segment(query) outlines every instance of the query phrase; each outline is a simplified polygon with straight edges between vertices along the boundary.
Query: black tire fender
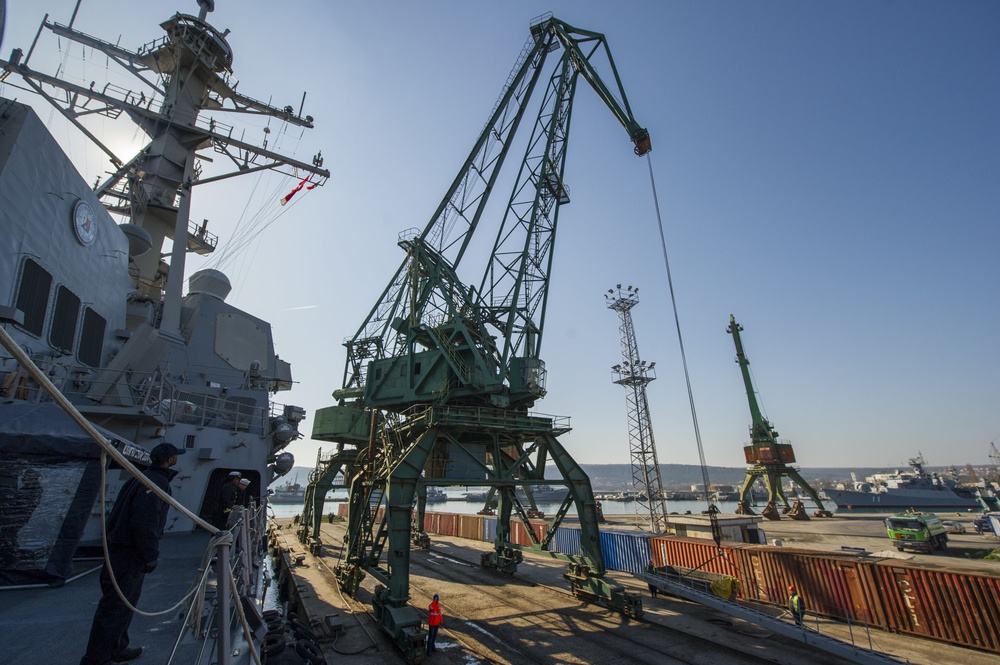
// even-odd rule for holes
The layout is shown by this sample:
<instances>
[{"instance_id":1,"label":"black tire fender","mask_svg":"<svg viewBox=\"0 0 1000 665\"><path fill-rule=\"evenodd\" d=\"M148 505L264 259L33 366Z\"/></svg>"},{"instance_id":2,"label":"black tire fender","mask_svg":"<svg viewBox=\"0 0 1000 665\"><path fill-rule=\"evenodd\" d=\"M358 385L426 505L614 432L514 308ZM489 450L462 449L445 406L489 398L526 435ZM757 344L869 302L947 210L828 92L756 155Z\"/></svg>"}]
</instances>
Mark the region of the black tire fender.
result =
<instances>
[{"instance_id":1,"label":"black tire fender","mask_svg":"<svg viewBox=\"0 0 1000 665\"><path fill-rule=\"evenodd\" d=\"M263 653L269 656L280 654L285 649L286 643L282 634L268 634L265 638L262 647Z\"/></svg>"},{"instance_id":2,"label":"black tire fender","mask_svg":"<svg viewBox=\"0 0 1000 665\"><path fill-rule=\"evenodd\" d=\"M306 640L315 642L316 636L313 631L303 626L293 626L292 629L293 634L297 640Z\"/></svg>"},{"instance_id":3,"label":"black tire fender","mask_svg":"<svg viewBox=\"0 0 1000 665\"><path fill-rule=\"evenodd\" d=\"M302 619L295 615L289 615L288 620L289 625L293 628L299 627L312 632L312 628L308 622Z\"/></svg>"},{"instance_id":4,"label":"black tire fender","mask_svg":"<svg viewBox=\"0 0 1000 665\"><path fill-rule=\"evenodd\" d=\"M295 643L296 654L314 665L325 665L326 661L321 650L314 641L310 640L301 639Z\"/></svg>"}]
</instances>

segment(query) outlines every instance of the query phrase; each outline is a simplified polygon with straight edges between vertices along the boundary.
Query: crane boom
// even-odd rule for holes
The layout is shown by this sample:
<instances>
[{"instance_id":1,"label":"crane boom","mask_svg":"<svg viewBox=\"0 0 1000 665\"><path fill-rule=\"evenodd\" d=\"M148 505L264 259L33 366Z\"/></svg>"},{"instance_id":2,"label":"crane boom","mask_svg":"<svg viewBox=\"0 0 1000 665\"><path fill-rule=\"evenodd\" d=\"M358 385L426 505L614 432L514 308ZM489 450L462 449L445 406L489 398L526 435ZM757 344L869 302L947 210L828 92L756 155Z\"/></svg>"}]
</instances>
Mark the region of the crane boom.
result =
<instances>
[{"instance_id":1,"label":"crane boom","mask_svg":"<svg viewBox=\"0 0 1000 665\"><path fill-rule=\"evenodd\" d=\"M650 134L635 121L603 34L578 29L548 15L531 26L531 40L523 50L491 116L447 192L422 231L409 230L398 241L407 254L380 297L351 340L345 343L348 350L343 387L335 396L356 397L366 390L368 364L402 356L415 343L429 349L441 346L429 331L441 319L462 320L470 330L447 334L451 345L459 335L477 350L467 373L455 362L457 377L499 374L489 387L477 383L474 392L485 397L502 391L500 399L529 405L541 395L538 388L522 389L517 375L538 364L559 208L570 201L564 180L564 167L572 104L578 74L584 76L629 134L638 155L650 151ZM461 263L487 209L487 205L549 53L562 46L565 50L551 77L487 265L477 288L465 287L458 278ZM593 62L597 54L605 54L614 77L616 94L602 81Z\"/></svg>"}]
</instances>

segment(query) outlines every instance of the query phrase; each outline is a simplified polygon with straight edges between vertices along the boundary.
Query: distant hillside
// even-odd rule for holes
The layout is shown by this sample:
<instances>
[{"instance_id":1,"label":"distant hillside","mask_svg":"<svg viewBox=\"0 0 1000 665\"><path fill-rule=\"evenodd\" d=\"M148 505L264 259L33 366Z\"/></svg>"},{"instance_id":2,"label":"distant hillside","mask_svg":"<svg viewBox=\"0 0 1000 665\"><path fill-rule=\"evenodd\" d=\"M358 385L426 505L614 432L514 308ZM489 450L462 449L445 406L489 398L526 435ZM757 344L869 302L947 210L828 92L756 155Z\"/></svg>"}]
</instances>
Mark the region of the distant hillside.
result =
<instances>
[{"instance_id":1,"label":"distant hillside","mask_svg":"<svg viewBox=\"0 0 1000 665\"><path fill-rule=\"evenodd\" d=\"M632 477L630 464L612 464L594 465L582 464L581 466L589 476L594 490L605 490L620 489L623 484L630 484ZM663 483L667 488L689 490L691 485L703 483L701 466L685 464L660 464L660 470ZM815 481L822 480L834 483L839 482L850 482L852 471L860 478L880 471L880 469L857 468L853 469L833 468L800 468L799 471L804 479L811 484ZM739 485L745 477L745 467L728 467L708 466L709 481L713 484Z\"/></svg>"},{"instance_id":2,"label":"distant hillside","mask_svg":"<svg viewBox=\"0 0 1000 665\"><path fill-rule=\"evenodd\" d=\"M598 491L608 491L621 489L625 485L631 484L632 475L630 464L582 464L581 466L590 478L593 488ZM663 482L668 489L677 490L689 490L691 485L702 483L702 475L700 466L687 464L662 464L660 468ZM812 484L820 480L832 483L843 482L850 482L852 471L860 478L886 470L882 468L857 468L851 469L818 467L799 469L804 479ZM743 481L745 474L745 467L725 467L712 466L708 468L710 483L715 484L739 485ZM287 482L307 483L311 468L295 466L289 474L275 481L274 485L281 485Z\"/></svg>"}]
</instances>

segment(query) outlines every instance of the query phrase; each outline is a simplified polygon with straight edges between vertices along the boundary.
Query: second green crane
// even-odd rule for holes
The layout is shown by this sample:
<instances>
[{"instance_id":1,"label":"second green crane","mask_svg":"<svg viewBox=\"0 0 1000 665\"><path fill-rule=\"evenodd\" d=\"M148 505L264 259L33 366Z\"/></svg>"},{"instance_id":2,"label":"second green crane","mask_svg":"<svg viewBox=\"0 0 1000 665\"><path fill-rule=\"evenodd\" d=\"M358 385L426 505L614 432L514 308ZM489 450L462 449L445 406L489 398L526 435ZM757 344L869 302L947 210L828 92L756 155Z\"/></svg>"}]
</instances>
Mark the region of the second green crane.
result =
<instances>
[{"instance_id":1,"label":"second green crane","mask_svg":"<svg viewBox=\"0 0 1000 665\"><path fill-rule=\"evenodd\" d=\"M822 517L831 516L830 512L825 509L818 495L791 464L795 462L795 455L790 442L778 440L778 433L762 414L757 401L749 370L749 361L744 352L740 334L743 329L731 315L727 333L732 334L736 348L736 362L740 365L746 389L752 420L750 428L751 442L743 447L748 468L739 494L737 514L754 514L749 502L752 488L758 479L763 480L767 491L767 505L761 513L764 518L775 520L780 519L777 503L779 498L784 505L784 512L794 519L810 519L799 499L790 505L782 490L781 477L789 477L814 501L818 509L815 515Z\"/></svg>"}]
</instances>

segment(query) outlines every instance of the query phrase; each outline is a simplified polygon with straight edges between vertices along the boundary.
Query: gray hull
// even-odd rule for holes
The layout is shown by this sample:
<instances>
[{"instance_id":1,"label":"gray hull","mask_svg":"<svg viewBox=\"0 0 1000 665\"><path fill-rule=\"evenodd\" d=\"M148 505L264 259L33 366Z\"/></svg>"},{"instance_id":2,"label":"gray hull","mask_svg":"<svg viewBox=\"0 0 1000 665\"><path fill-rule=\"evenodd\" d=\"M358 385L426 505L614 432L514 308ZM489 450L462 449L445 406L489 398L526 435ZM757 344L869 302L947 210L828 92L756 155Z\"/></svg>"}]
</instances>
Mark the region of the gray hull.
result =
<instances>
[{"instance_id":1,"label":"gray hull","mask_svg":"<svg viewBox=\"0 0 1000 665\"><path fill-rule=\"evenodd\" d=\"M828 489L824 491L831 502L840 510L855 510L862 511L868 509L884 510L893 509L936 509L973 510L980 507L976 499L963 497L949 490L907 490L891 490L879 493L864 492L849 490L836 490Z\"/></svg>"},{"instance_id":2,"label":"gray hull","mask_svg":"<svg viewBox=\"0 0 1000 665\"><path fill-rule=\"evenodd\" d=\"M274 504L303 504L305 496L304 493L292 493L290 494L279 494L271 495L268 499L269 503Z\"/></svg>"}]
</instances>

